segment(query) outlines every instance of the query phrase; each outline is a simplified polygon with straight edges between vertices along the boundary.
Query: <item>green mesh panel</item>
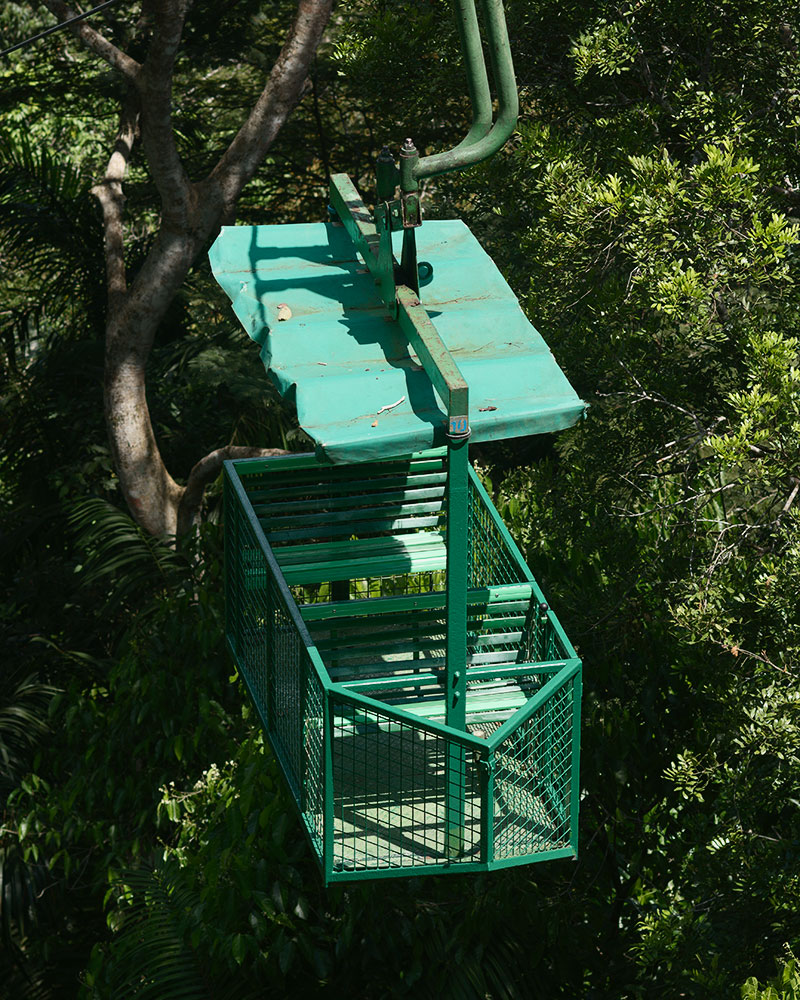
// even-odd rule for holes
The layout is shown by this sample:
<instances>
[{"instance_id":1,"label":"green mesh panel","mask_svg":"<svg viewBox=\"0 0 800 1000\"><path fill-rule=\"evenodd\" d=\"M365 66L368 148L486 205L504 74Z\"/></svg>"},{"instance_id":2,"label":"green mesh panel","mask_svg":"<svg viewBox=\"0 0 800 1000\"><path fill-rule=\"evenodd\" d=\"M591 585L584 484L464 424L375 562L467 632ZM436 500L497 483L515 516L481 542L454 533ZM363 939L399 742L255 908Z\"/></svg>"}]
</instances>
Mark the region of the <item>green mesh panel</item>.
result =
<instances>
[{"instance_id":1,"label":"green mesh panel","mask_svg":"<svg viewBox=\"0 0 800 1000\"><path fill-rule=\"evenodd\" d=\"M533 715L505 739L495 750L494 811L494 838L496 859L534 855L540 852L569 846L571 826L570 803L572 781L578 779L572 772L573 700L575 681L573 677L566 680Z\"/></svg>"},{"instance_id":2,"label":"green mesh panel","mask_svg":"<svg viewBox=\"0 0 800 1000\"><path fill-rule=\"evenodd\" d=\"M302 812L318 854L321 856L323 848L324 824L324 690L314 671L308 671L304 719L304 774Z\"/></svg>"},{"instance_id":3,"label":"green mesh panel","mask_svg":"<svg viewBox=\"0 0 800 1000\"><path fill-rule=\"evenodd\" d=\"M468 501L468 540L469 550L468 573L468 584L470 588L524 581L525 577L486 505L470 479Z\"/></svg>"},{"instance_id":4,"label":"green mesh panel","mask_svg":"<svg viewBox=\"0 0 800 1000\"><path fill-rule=\"evenodd\" d=\"M334 870L347 871L453 864L480 860L481 806L478 764L471 750L464 749L459 742L411 723L393 720L377 709L372 710L336 699L335 706L333 769L334 819ZM462 817L448 813L447 780L458 782L463 781ZM455 828L461 843L449 850L448 829Z\"/></svg>"},{"instance_id":5,"label":"green mesh panel","mask_svg":"<svg viewBox=\"0 0 800 1000\"><path fill-rule=\"evenodd\" d=\"M565 649L549 615L541 607L538 602L532 601L528 611L521 646L521 661L528 662L545 662L566 659L572 654Z\"/></svg>"},{"instance_id":6,"label":"green mesh panel","mask_svg":"<svg viewBox=\"0 0 800 1000\"><path fill-rule=\"evenodd\" d=\"M323 688L311 662L307 646L298 628L299 615L291 610L272 572L267 558L229 480L226 480L226 552L237 555L226 559L227 608L227 632L237 664L250 692L269 740L279 759L313 840L321 847L323 831L324 776L323 769Z\"/></svg>"}]
</instances>

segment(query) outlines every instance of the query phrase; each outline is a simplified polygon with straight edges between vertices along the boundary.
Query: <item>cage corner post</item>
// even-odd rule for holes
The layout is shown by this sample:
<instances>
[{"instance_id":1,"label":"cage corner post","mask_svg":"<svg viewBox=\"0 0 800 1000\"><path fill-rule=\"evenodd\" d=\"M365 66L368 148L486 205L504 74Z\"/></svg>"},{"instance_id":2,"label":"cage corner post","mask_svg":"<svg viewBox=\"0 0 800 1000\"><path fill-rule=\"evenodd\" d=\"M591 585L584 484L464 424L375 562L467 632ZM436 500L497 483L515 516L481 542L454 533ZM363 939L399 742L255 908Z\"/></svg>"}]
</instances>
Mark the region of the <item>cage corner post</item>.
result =
<instances>
[{"instance_id":1,"label":"cage corner post","mask_svg":"<svg viewBox=\"0 0 800 1000\"><path fill-rule=\"evenodd\" d=\"M446 665L446 722L449 727L462 732L466 730L467 605L468 569L468 442L466 437L460 440L449 440L447 455L447 484ZM455 857L464 852L465 826L466 751L464 746L451 739L447 744L446 767L446 847L448 856Z\"/></svg>"}]
</instances>

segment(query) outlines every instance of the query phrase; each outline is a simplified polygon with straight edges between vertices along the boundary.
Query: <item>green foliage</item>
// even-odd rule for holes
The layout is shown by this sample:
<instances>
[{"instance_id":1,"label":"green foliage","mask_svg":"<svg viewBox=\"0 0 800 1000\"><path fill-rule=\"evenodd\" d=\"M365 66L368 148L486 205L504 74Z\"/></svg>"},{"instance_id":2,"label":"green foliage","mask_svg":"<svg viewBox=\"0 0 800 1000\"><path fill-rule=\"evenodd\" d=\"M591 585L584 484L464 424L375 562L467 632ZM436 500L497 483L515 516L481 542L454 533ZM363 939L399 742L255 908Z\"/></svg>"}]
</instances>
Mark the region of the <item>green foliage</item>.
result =
<instances>
[{"instance_id":1,"label":"green foliage","mask_svg":"<svg viewBox=\"0 0 800 1000\"><path fill-rule=\"evenodd\" d=\"M796 1000L800 995L800 975L797 968L797 960L792 956L788 960L779 964L778 974L762 988L755 977L750 977L741 989L741 1000Z\"/></svg>"},{"instance_id":2,"label":"green foliage","mask_svg":"<svg viewBox=\"0 0 800 1000\"><path fill-rule=\"evenodd\" d=\"M786 142L794 101L781 89L796 64L796 49L782 35L777 5L737 6L729 31L706 6L642 4L618 9L602 5L582 24L580 8L537 5L532 25L552 19L544 58L560 69L540 80L524 67L534 98L512 161L514 188L501 176L481 200L493 215L522 233L522 252L501 257L512 280L526 292L526 307L591 407L584 425L558 437L544 462L516 471L491 470L504 514L584 658L586 701L582 876L589 900L606 899L615 919L603 943L621 964L609 971L585 956L587 976L602 995L729 996L754 968L765 969L782 943L800 939L798 883L797 643L800 632L797 495L797 230L792 201L777 201L777 191L798 175L797 148Z\"/></svg>"},{"instance_id":3,"label":"green foliage","mask_svg":"<svg viewBox=\"0 0 800 1000\"><path fill-rule=\"evenodd\" d=\"M115 946L113 964L108 971L100 965L101 951L96 947L85 976L83 995L152 998L170 997L203 1000L208 997L209 984L206 972L207 963L201 949L186 940L197 920L197 911L202 905L200 896L177 865L166 864L162 869L140 869L126 874L126 883L119 888L126 910L122 932ZM243 998L256 995L242 991L240 982L215 983L214 996Z\"/></svg>"},{"instance_id":4,"label":"green foliage","mask_svg":"<svg viewBox=\"0 0 800 1000\"><path fill-rule=\"evenodd\" d=\"M89 324L97 335L102 328L104 308L96 276L103 270L102 239L96 207L84 172L42 145L34 145L28 136L9 134L0 139L0 230L3 234L3 248L0 254L0 279L4 288L5 307L0 317L0 335L6 348L3 367L15 372L20 361L40 339L64 336Z\"/></svg>"},{"instance_id":5,"label":"green foliage","mask_svg":"<svg viewBox=\"0 0 800 1000\"><path fill-rule=\"evenodd\" d=\"M89 190L107 154L119 97L114 80L63 36L4 67L0 204L3 351L0 556L10 571L0 594L4 672L0 677L2 941L13 996L72 996L130 996L287 995L467 997L795 997L800 926L800 727L798 709L800 585L797 194L800 177L796 4L759 2L593 4L528 1L509 4L523 112L515 143L489 165L425 189L428 215L461 213L474 226L591 409L583 424L551 441L482 450L501 510L585 661L580 860L489 876L387 882L323 891L276 766L224 658L218 540L213 524L182 548L153 543L108 503L118 500L102 427L99 229ZM324 217L326 172L346 168L369 194L371 160L382 143L411 135L427 150L463 134L468 115L453 31L442 3L365 3L343 8L319 57L309 93L239 208L243 221L308 221ZM300 439L262 391L262 375L203 266L199 266L156 338L148 400L168 464L185 476L197 456L224 441L294 445ZM280 42L289 5L195 3L179 68L178 139L190 170L208 168L251 101ZM132 274L154 232L153 192L137 159L127 189ZM0 26L20 35L40 26L23 4L0 9ZM105 28L130 41L126 18L104 13ZM790 948L775 978L773 957Z\"/></svg>"},{"instance_id":6,"label":"green foliage","mask_svg":"<svg viewBox=\"0 0 800 1000\"><path fill-rule=\"evenodd\" d=\"M282 995L316 995L326 989L334 994L475 998L488 995L503 998L545 995L525 977L531 950L517 941L515 899L528 892L547 910L547 901L513 877L445 879L323 890L277 766L252 729L240 742L234 759L207 767L193 783L165 785L158 813L174 828L157 871L126 873L113 893L109 921L116 933L107 949L96 948L89 971L95 995L102 996L151 974L159 964L146 961L147 954L157 955L162 940L200 971L211 992L241 996L270 988ZM152 949L148 944L151 927L142 923L145 906L155 907ZM171 902L150 902L158 886L167 887ZM174 935L168 937L161 925L168 918ZM548 933L543 919L538 935Z\"/></svg>"}]
</instances>

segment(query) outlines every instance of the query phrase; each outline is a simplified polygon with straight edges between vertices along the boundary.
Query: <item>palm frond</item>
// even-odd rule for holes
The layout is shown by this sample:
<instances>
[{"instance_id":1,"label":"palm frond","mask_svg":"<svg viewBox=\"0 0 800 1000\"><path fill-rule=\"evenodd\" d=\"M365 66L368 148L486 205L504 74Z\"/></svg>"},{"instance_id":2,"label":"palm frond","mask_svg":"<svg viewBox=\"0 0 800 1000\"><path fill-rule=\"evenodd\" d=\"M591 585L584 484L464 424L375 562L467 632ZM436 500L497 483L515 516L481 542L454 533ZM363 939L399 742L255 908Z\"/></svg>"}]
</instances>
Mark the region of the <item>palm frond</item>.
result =
<instances>
[{"instance_id":1,"label":"palm frond","mask_svg":"<svg viewBox=\"0 0 800 1000\"><path fill-rule=\"evenodd\" d=\"M6 236L4 254L21 253L20 264L40 260L43 253L55 249L68 252L80 245L85 249L85 238L93 227L87 227L87 208L92 207L90 185L74 165L57 157L45 147L34 146L25 136L6 136L0 142L0 223ZM97 215L94 209L91 214L96 223Z\"/></svg>"},{"instance_id":2,"label":"palm frond","mask_svg":"<svg viewBox=\"0 0 800 1000\"><path fill-rule=\"evenodd\" d=\"M0 675L0 793L9 791L16 783L27 766L28 755L48 729L47 713L51 699L57 692L57 688L41 682L34 673L22 677L18 671Z\"/></svg>"},{"instance_id":3,"label":"palm frond","mask_svg":"<svg viewBox=\"0 0 800 1000\"><path fill-rule=\"evenodd\" d=\"M10 839L10 835L4 835L4 842L0 842L0 945L22 968L23 954L18 942L30 938L33 932L52 916L53 895L48 891L54 886L54 880L46 862L25 859L18 842Z\"/></svg>"},{"instance_id":4,"label":"palm frond","mask_svg":"<svg viewBox=\"0 0 800 1000\"><path fill-rule=\"evenodd\" d=\"M91 194L90 182L73 164L44 147L32 144L26 137L6 135L0 140L0 233L3 239L0 254L5 301L13 303L16 298L23 304L35 298L52 318L51 328L64 332L63 315L72 316L83 310L90 318L93 326L101 322L104 305L103 282L96 279L104 273L102 231L97 207ZM37 313L39 330L48 328ZM83 324L72 324L78 331Z\"/></svg>"},{"instance_id":5,"label":"palm frond","mask_svg":"<svg viewBox=\"0 0 800 1000\"><path fill-rule=\"evenodd\" d=\"M187 873L172 860L158 869L141 868L124 873L119 891L123 901L123 919L121 928L108 950L102 984L103 996L110 996L117 1000L208 1000L209 996L229 996L244 1000L258 995L242 982L211 983L201 955L190 941L191 915L201 909L202 895L200 887L192 884Z\"/></svg>"},{"instance_id":6,"label":"palm frond","mask_svg":"<svg viewBox=\"0 0 800 1000\"><path fill-rule=\"evenodd\" d=\"M105 591L105 611L114 611L125 605L141 605L142 594L158 590L178 588L192 577L191 563L181 551L144 532L129 515L105 500L90 497L71 506L69 518L70 525L77 535L77 546L86 554L83 569L83 587Z\"/></svg>"},{"instance_id":7,"label":"palm frond","mask_svg":"<svg viewBox=\"0 0 800 1000\"><path fill-rule=\"evenodd\" d=\"M15 1000L50 1000L52 994L45 983L41 969L29 970L26 965L12 964L3 970L3 985L4 995L11 997Z\"/></svg>"}]
</instances>

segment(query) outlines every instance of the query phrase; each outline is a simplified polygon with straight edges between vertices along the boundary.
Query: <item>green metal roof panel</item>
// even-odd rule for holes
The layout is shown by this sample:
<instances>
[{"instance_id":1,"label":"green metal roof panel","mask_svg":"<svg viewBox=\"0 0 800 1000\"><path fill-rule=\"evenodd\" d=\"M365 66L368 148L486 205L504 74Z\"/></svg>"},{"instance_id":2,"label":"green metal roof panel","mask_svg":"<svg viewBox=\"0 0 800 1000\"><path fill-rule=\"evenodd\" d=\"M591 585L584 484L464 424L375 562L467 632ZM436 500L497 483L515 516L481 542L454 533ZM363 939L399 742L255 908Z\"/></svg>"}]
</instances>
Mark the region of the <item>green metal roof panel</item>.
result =
<instances>
[{"instance_id":1,"label":"green metal roof panel","mask_svg":"<svg viewBox=\"0 0 800 1000\"><path fill-rule=\"evenodd\" d=\"M224 228L209 252L213 273L231 299L234 311L250 337L261 346L261 359L282 394L295 402L300 425L315 440L318 453L333 462L354 462L419 451L446 443L446 409L411 352L397 323L389 319L372 278L343 227L326 223ZM518 301L489 256L461 220L427 221L417 232L419 258L433 264L433 277L422 289L421 300L469 386L471 441L478 442L560 430L575 423L585 409L543 340L522 313ZM395 251L399 259L401 233L397 233Z\"/></svg>"}]
</instances>

